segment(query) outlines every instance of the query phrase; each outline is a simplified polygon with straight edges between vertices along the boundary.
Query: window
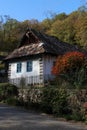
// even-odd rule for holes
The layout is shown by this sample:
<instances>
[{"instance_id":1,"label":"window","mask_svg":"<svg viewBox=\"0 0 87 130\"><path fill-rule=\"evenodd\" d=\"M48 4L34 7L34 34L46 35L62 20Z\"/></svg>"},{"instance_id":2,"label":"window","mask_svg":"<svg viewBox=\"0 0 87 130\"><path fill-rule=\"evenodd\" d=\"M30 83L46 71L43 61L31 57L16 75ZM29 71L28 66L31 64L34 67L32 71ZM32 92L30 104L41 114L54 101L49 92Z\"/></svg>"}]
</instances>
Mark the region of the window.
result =
<instances>
[{"instance_id":1,"label":"window","mask_svg":"<svg viewBox=\"0 0 87 130\"><path fill-rule=\"evenodd\" d=\"M22 64L20 61L18 64L17 62L17 73L20 73L21 72Z\"/></svg>"},{"instance_id":2,"label":"window","mask_svg":"<svg viewBox=\"0 0 87 130\"><path fill-rule=\"evenodd\" d=\"M31 72L32 70L32 61L27 61L27 72Z\"/></svg>"}]
</instances>

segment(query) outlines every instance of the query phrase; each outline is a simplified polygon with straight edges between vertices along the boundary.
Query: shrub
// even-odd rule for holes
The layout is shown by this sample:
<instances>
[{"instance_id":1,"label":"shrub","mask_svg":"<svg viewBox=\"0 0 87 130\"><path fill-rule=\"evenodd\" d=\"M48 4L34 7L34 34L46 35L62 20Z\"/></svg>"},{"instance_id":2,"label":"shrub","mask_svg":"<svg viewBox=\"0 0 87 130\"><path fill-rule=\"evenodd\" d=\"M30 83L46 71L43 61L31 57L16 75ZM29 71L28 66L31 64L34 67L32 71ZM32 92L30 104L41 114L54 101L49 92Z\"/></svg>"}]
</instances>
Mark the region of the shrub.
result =
<instances>
[{"instance_id":1,"label":"shrub","mask_svg":"<svg viewBox=\"0 0 87 130\"><path fill-rule=\"evenodd\" d=\"M73 112L71 116L71 119L77 121L83 121L84 119L84 115L79 109L78 111L77 110L73 111Z\"/></svg>"},{"instance_id":2,"label":"shrub","mask_svg":"<svg viewBox=\"0 0 87 130\"><path fill-rule=\"evenodd\" d=\"M58 116L61 115L66 114L68 111L68 107L67 94L66 90L62 88L48 87L43 89L42 104L42 108L45 112L50 113L52 113Z\"/></svg>"},{"instance_id":3,"label":"shrub","mask_svg":"<svg viewBox=\"0 0 87 130\"><path fill-rule=\"evenodd\" d=\"M69 113L68 103L67 98L68 100L68 97L66 89L62 88L57 89L59 88L55 89L55 94L52 100L52 110L54 114L58 116L61 116L65 115Z\"/></svg>"},{"instance_id":4,"label":"shrub","mask_svg":"<svg viewBox=\"0 0 87 130\"><path fill-rule=\"evenodd\" d=\"M44 87L43 89L42 102L41 104L43 105L41 107L44 112L48 113L52 113L52 100L55 94L54 88L50 87L46 87L48 88Z\"/></svg>"},{"instance_id":5,"label":"shrub","mask_svg":"<svg viewBox=\"0 0 87 130\"><path fill-rule=\"evenodd\" d=\"M87 120L87 114L85 114L85 111L87 106L86 106L87 104L84 104L84 110L82 104L87 100L87 96L85 95L87 95L86 91L82 90L77 90L73 89L72 91L65 88L57 87L46 87L48 88L43 88L42 104L42 109L44 112L53 114L60 117L64 117L68 120L82 121Z\"/></svg>"},{"instance_id":6,"label":"shrub","mask_svg":"<svg viewBox=\"0 0 87 130\"><path fill-rule=\"evenodd\" d=\"M60 77L65 80L69 82L69 83L75 87L77 87L77 88L83 84L83 82L87 81L87 72L86 74L87 70L87 64L85 64L86 60L85 56L84 54L80 52L75 51L73 52L69 52L65 54L62 56L58 57L55 64L52 69L52 73L55 75L56 75L57 78Z\"/></svg>"},{"instance_id":7,"label":"shrub","mask_svg":"<svg viewBox=\"0 0 87 130\"><path fill-rule=\"evenodd\" d=\"M84 118L85 123L87 124L87 101L85 101L82 106L83 110Z\"/></svg>"},{"instance_id":8,"label":"shrub","mask_svg":"<svg viewBox=\"0 0 87 130\"><path fill-rule=\"evenodd\" d=\"M3 101L1 100L6 100L8 98L13 96L17 96L18 94L18 90L16 86L8 83L1 83L0 86L0 100Z\"/></svg>"},{"instance_id":9,"label":"shrub","mask_svg":"<svg viewBox=\"0 0 87 130\"><path fill-rule=\"evenodd\" d=\"M11 97L7 99L6 102L7 104L15 106L18 106L20 103L18 99L14 97Z\"/></svg>"},{"instance_id":10,"label":"shrub","mask_svg":"<svg viewBox=\"0 0 87 130\"><path fill-rule=\"evenodd\" d=\"M83 105L86 100L87 100L87 96L85 95L87 95L87 91L85 90L72 90L72 92L68 92L69 94L68 100L70 109L71 109L71 119L75 120L76 121L84 121L85 119L85 112L84 109L85 111L84 107L86 106Z\"/></svg>"},{"instance_id":11,"label":"shrub","mask_svg":"<svg viewBox=\"0 0 87 130\"><path fill-rule=\"evenodd\" d=\"M74 70L81 67L84 61L85 55L83 53L75 51L76 52L68 52L66 53L62 56L58 57L55 65L52 70L52 73L56 75L59 75L61 73L66 72L66 73L72 70L73 68Z\"/></svg>"}]
</instances>

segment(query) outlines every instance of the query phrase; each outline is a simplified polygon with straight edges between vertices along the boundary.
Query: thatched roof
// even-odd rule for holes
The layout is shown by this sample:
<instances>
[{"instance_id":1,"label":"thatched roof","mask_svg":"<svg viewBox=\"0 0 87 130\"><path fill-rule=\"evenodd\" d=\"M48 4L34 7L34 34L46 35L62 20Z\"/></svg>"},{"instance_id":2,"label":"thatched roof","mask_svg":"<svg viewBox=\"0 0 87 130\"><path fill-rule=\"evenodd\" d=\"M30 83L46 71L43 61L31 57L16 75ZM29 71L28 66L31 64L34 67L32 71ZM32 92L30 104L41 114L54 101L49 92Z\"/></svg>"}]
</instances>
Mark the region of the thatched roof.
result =
<instances>
[{"instance_id":1,"label":"thatched roof","mask_svg":"<svg viewBox=\"0 0 87 130\"><path fill-rule=\"evenodd\" d=\"M79 49L77 48L73 45L70 45L70 44L59 41L56 37L47 35L40 32L36 31L32 29L28 29L24 35L22 39L18 48L14 50L11 54L7 56L5 60L14 59L14 58L18 58L26 56L39 54L46 53L52 54L55 55L60 55L65 53L66 52L71 51L75 51Z\"/></svg>"}]
</instances>

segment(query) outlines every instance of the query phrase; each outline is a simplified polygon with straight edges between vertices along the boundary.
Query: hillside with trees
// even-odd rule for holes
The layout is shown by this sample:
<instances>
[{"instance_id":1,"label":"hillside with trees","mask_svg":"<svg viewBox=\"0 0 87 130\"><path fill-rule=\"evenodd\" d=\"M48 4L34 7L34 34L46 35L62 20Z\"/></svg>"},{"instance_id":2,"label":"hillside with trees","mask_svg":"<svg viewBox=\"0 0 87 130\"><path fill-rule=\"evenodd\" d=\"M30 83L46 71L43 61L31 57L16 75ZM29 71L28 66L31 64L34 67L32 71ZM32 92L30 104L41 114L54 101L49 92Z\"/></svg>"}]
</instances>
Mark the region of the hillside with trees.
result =
<instances>
[{"instance_id":1,"label":"hillside with trees","mask_svg":"<svg viewBox=\"0 0 87 130\"><path fill-rule=\"evenodd\" d=\"M87 48L87 11L85 7L84 8L80 7L77 11L73 12L72 13L68 15L64 13L53 15L52 16L52 17L44 19L42 22L37 21L39 20L34 19L30 20L26 20L22 22L19 22L18 20L11 18L7 15L3 16L0 16L0 51L2 52L6 52L8 53L12 51L16 48L17 48L20 42L22 36L28 27L29 28L33 28L44 33L55 36L60 40L72 44L76 45L82 48Z\"/></svg>"}]
</instances>

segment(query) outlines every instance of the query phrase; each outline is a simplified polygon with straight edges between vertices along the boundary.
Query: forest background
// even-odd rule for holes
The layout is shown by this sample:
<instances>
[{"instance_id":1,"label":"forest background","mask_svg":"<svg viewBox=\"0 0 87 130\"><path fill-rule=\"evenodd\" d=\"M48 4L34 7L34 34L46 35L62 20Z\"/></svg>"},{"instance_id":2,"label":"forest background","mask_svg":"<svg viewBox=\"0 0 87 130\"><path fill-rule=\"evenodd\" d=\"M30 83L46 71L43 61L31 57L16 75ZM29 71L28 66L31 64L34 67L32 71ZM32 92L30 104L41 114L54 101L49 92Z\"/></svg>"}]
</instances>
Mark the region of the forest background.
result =
<instances>
[{"instance_id":1,"label":"forest background","mask_svg":"<svg viewBox=\"0 0 87 130\"><path fill-rule=\"evenodd\" d=\"M50 13L50 18L47 18L40 22L36 19L28 20L24 20L26 21L21 22L17 20L12 18L8 15L0 16L0 51L1 53L4 52L8 54L8 53L12 51L16 48L17 48L23 35L27 29L27 28L31 28L36 29L36 30L46 34L55 36L61 41L66 42L70 44L73 44L81 48L87 49L87 10L86 6L82 6L78 8L78 10L71 13L67 15L66 13L62 13L58 14Z\"/></svg>"}]
</instances>

